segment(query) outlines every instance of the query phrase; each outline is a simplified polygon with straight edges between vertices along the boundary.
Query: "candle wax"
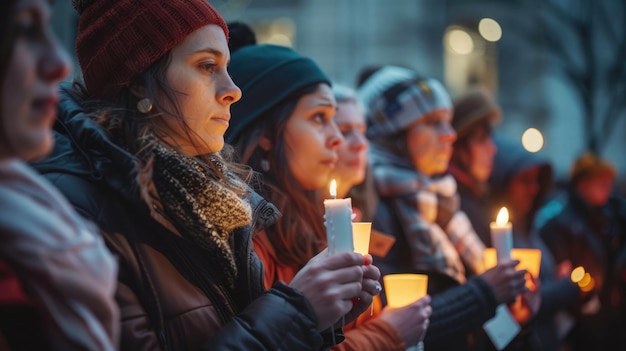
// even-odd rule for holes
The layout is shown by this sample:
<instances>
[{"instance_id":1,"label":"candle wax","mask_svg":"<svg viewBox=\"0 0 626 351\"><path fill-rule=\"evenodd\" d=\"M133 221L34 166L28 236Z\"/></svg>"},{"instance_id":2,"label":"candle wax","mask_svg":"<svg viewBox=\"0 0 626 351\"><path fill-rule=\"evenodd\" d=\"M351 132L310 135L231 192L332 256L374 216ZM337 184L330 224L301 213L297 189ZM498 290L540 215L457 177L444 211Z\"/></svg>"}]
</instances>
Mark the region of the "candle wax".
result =
<instances>
[{"instance_id":1,"label":"candle wax","mask_svg":"<svg viewBox=\"0 0 626 351\"><path fill-rule=\"evenodd\" d=\"M346 199L330 199L324 200L325 214L325 221L327 236L328 248L330 253L332 254L340 252L354 252L352 230L352 219L351 198Z\"/></svg>"},{"instance_id":2,"label":"candle wax","mask_svg":"<svg viewBox=\"0 0 626 351\"><path fill-rule=\"evenodd\" d=\"M491 222L490 225L492 242L493 246L496 250L498 260L505 258L510 258L510 253L513 246L512 229L512 224L509 222L503 225L499 225L495 222Z\"/></svg>"}]
</instances>

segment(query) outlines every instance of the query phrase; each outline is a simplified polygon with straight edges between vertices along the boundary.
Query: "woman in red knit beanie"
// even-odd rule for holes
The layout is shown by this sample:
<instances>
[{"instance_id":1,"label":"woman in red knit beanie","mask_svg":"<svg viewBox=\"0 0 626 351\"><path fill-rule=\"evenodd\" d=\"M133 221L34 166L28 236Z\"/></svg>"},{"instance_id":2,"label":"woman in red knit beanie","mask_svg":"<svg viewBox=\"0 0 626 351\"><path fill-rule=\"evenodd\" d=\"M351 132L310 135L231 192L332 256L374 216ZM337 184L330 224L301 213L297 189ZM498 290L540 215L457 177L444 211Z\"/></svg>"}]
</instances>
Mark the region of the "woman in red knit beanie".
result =
<instances>
[{"instance_id":1,"label":"woman in red knit beanie","mask_svg":"<svg viewBox=\"0 0 626 351\"><path fill-rule=\"evenodd\" d=\"M333 325L345 315L346 322L366 308L361 303L354 307L350 298L359 297L367 303L373 295L363 285L363 257L351 253L313 258L289 285L279 282L266 292L263 285L262 265L252 249L251 236L253 228L262 228L274 222L280 214L275 207L250 190L246 182L249 170L226 161L223 136L229 124L231 105L240 99L241 93L227 72L230 55L227 43L228 29L220 15L205 0L109 0L77 1L73 3L81 14L76 49L84 80L65 92L56 129L57 146L52 156L36 166L56 184L82 214L96 222L102 228L108 246L119 258L120 271L116 296L122 314L121 349L228 350L317 350L333 339Z\"/></svg>"}]
</instances>

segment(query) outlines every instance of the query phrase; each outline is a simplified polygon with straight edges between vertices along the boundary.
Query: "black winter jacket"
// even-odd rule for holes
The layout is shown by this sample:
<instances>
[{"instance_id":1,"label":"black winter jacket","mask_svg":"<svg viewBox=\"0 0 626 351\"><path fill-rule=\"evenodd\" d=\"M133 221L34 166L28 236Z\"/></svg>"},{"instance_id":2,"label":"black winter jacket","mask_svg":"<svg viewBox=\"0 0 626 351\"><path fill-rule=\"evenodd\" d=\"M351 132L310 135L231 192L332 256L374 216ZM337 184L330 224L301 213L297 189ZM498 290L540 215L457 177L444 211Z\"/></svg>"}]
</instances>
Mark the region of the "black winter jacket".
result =
<instances>
[{"instance_id":1,"label":"black winter jacket","mask_svg":"<svg viewBox=\"0 0 626 351\"><path fill-rule=\"evenodd\" d=\"M424 342L424 349L431 351L438 350L453 350L457 351L482 349L487 341L482 333L482 325L496 314L497 303L494 293L485 280L479 276L471 277L465 284L461 285L447 275L427 271L415 272L411 264L410 247L402 233L400 222L391 210L391 206L381 199L377 207L376 218L373 223L374 228L383 232L393 234L396 241L385 258L377 259L377 264L383 275L395 273L423 273L429 275L428 292L432 297L431 303L432 313L428 330Z\"/></svg>"},{"instance_id":2,"label":"black winter jacket","mask_svg":"<svg viewBox=\"0 0 626 351\"><path fill-rule=\"evenodd\" d=\"M547 222L540 230L540 234L552 252L557 262L568 260L572 263L572 267L582 266L594 279L593 289L569 309L576 318L576 324L568 337L573 350L601 349L606 350L621 350L626 349L626 270L626 200L618 196L611 196L606 205L598 208L590 208L572 187L568 190L567 198L561 211ZM599 307L595 314L583 313L583 308L594 295L598 297Z\"/></svg>"},{"instance_id":3,"label":"black winter jacket","mask_svg":"<svg viewBox=\"0 0 626 351\"><path fill-rule=\"evenodd\" d=\"M231 234L239 272L234 290L215 283L209 278L216 268L207 264L207 253L166 228L153 219L147 206L140 198L136 180L137 170L134 157L108 139L104 131L83 113L77 103L63 92L58 119L55 126L55 147L51 156L33 165L66 195L79 213L99 225L109 248L119 258L119 274L116 298L121 311L121 350L155 350L159 349L182 350L318 350L324 347L322 335L316 330L317 320L307 299L291 288L279 283L266 293L263 288L263 266L252 249L251 236L254 227L264 227L277 219L279 214L275 207L256 195L252 194L253 224Z\"/></svg>"}]
</instances>

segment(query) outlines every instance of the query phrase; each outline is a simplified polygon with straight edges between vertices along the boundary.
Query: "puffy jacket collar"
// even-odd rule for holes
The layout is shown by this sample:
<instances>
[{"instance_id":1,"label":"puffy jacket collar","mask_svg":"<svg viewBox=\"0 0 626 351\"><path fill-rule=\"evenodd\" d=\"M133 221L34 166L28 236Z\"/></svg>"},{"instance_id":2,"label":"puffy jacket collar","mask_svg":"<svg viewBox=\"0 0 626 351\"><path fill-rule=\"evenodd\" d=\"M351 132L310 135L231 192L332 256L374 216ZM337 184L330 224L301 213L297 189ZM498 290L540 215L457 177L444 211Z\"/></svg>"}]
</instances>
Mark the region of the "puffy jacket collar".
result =
<instances>
[{"instance_id":1,"label":"puffy jacket collar","mask_svg":"<svg viewBox=\"0 0 626 351\"><path fill-rule=\"evenodd\" d=\"M63 86L61 90L61 98L58 111L58 116L55 126L55 146L51 155L44 160L34 165L41 173L52 173L57 172L73 174L95 182L103 182L129 200L136 202L140 201L138 185L136 181L137 175L137 169L134 156L112 142L101 127L86 114L78 103L73 99L68 91L71 87Z\"/></svg>"}]
</instances>

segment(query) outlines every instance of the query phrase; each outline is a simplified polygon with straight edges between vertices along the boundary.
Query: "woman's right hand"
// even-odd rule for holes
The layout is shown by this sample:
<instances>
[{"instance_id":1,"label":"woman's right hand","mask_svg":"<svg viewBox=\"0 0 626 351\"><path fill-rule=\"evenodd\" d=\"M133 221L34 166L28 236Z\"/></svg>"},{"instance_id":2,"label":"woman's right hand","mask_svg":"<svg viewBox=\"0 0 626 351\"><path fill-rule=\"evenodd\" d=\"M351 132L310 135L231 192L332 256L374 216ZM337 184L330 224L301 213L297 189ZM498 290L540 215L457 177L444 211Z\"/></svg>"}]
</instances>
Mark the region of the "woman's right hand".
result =
<instances>
[{"instance_id":1,"label":"woman's right hand","mask_svg":"<svg viewBox=\"0 0 626 351\"><path fill-rule=\"evenodd\" d=\"M413 346L418 344L418 342L423 341L429 324L429 318L432 313L432 309L430 305L431 297L426 296L421 299L407 306L399 308L393 308L385 307L379 316L379 318L385 321L394 327L401 335L407 347Z\"/></svg>"},{"instance_id":2,"label":"woman's right hand","mask_svg":"<svg viewBox=\"0 0 626 351\"><path fill-rule=\"evenodd\" d=\"M518 260L505 259L498 261L497 265L486 271L481 275L486 281L491 288L498 304L506 304L511 303L515 300L516 296L527 291L525 278L526 270L516 270L515 267L519 264Z\"/></svg>"},{"instance_id":3,"label":"woman's right hand","mask_svg":"<svg viewBox=\"0 0 626 351\"><path fill-rule=\"evenodd\" d=\"M362 287L364 258L361 254L350 252L339 253L331 256L325 249L310 260L296 275L291 282L290 286L301 292L310 302L318 319L317 329L321 331L330 327L353 308L352 298L357 296L361 293Z\"/></svg>"},{"instance_id":4,"label":"woman's right hand","mask_svg":"<svg viewBox=\"0 0 626 351\"><path fill-rule=\"evenodd\" d=\"M527 276L527 291L520 295L513 304L509 305L509 310L519 325L524 325L532 318L537 315L538 312L541 305L541 292L540 281L533 278L529 273Z\"/></svg>"}]
</instances>

